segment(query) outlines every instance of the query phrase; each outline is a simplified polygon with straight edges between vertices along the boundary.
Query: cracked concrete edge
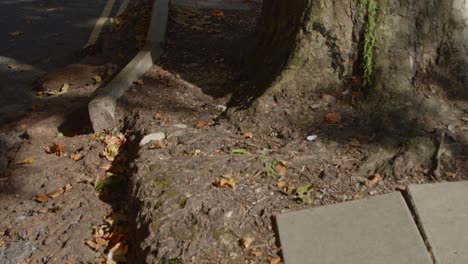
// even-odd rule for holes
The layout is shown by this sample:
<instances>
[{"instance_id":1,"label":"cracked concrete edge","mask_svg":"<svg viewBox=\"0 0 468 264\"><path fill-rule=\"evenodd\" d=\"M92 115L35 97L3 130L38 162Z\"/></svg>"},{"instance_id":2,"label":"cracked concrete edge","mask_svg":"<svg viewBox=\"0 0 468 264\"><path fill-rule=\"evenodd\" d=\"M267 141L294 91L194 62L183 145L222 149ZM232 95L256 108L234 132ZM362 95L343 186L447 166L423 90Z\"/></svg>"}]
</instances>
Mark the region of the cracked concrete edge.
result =
<instances>
[{"instance_id":1,"label":"cracked concrete edge","mask_svg":"<svg viewBox=\"0 0 468 264\"><path fill-rule=\"evenodd\" d=\"M402 191L402 194L405 199L407 206L411 212L414 222L415 222L421 237L423 239L424 243L433 263L434 264L440 264L436 257L433 246L431 245L430 240L427 234L427 232L424 226L417 208L415 203L413 199L413 195L409 187Z\"/></svg>"},{"instance_id":2,"label":"cracked concrete edge","mask_svg":"<svg viewBox=\"0 0 468 264\"><path fill-rule=\"evenodd\" d=\"M169 0L154 0L151 19L145 46L105 87L101 89L97 95L92 99L88 105L88 109L90 118L94 132L99 132L113 129L117 124L115 117L115 113L117 101L132 85L138 79L153 66L154 61L160 57L163 51L163 44L165 40L168 18Z\"/></svg>"}]
</instances>

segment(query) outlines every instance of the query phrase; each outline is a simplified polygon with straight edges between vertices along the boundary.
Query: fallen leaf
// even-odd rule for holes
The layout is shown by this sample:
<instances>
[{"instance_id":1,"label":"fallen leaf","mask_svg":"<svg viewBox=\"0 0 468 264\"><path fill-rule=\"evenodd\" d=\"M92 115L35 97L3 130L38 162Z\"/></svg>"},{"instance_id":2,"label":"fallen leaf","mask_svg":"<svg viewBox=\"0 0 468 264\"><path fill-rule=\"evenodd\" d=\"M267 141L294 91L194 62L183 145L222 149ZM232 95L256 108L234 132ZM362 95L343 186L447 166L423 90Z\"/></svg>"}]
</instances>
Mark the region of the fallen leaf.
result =
<instances>
[{"instance_id":1,"label":"fallen leaf","mask_svg":"<svg viewBox=\"0 0 468 264\"><path fill-rule=\"evenodd\" d=\"M243 134L242 133L242 137L244 137L246 139L252 139L254 136L254 134L250 132L248 132Z\"/></svg>"},{"instance_id":2,"label":"fallen leaf","mask_svg":"<svg viewBox=\"0 0 468 264\"><path fill-rule=\"evenodd\" d=\"M9 64L6 66L10 69L15 70L21 70L21 66L17 64Z\"/></svg>"},{"instance_id":3,"label":"fallen leaf","mask_svg":"<svg viewBox=\"0 0 468 264\"><path fill-rule=\"evenodd\" d=\"M156 141L155 141L151 144L149 148L152 149L161 149L166 147L166 146L162 140L158 140Z\"/></svg>"},{"instance_id":4,"label":"fallen leaf","mask_svg":"<svg viewBox=\"0 0 468 264\"><path fill-rule=\"evenodd\" d=\"M64 156L63 145L57 144L55 143L51 146L47 146L45 150L47 154L53 154L57 156Z\"/></svg>"},{"instance_id":5,"label":"fallen leaf","mask_svg":"<svg viewBox=\"0 0 468 264\"><path fill-rule=\"evenodd\" d=\"M329 123L338 123L341 119L341 117L339 113L337 112L334 112L330 113L325 116L325 120Z\"/></svg>"},{"instance_id":6,"label":"fallen leaf","mask_svg":"<svg viewBox=\"0 0 468 264\"><path fill-rule=\"evenodd\" d=\"M66 184L64 187L64 192L67 192L71 190L72 186L71 184Z\"/></svg>"},{"instance_id":7,"label":"fallen leaf","mask_svg":"<svg viewBox=\"0 0 468 264\"><path fill-rule=\"evenodd\" d=\"M37 104L35 104L31 106L31 110L33 111L37 111L39 107Z\"/></svg>"},{"instance_id":8,"label":"fallen leaf","mask_svg":"<svg viewBox=\"0 0 468 264\"><path fill-rule=\"evenodd\" d=\"M236 182L234 179L232 179L231 175L224 175L220 177L222 178L217 179L213 184L217 187L226 187L235 188L237 183Z\"/></svg>"},{"instance_id":9,"label":"fallen leaf","mask_svg":"<svg viewBox=\"0 0 468 264\"><path fill-rule=\"evenodd\" d=\"M353 197L353 200L357 200L365 198L367 196L366 193L357 193L359 194L355 194Z\"/></svg>"},{"instance_id":10,"label":"fallen leaf","mask_svg":"<svg viewBox=\"0 0 468 264\"><path fill-rule=\"evenodd\" d=\"M44 94L49 95L58 95L62 94L67 93L69 88L69 84L68 83L64 83L60 89L58 90L45 91Z\"/></svg>"},{"instance_id":11,"label":"fallen leaf","mask_svg":"<svg viewBox=\"0 0 468 264\"><path fill-rule=\"evenodd\" d=\"M106 159L110 161L114 161L115 157L119 154L120 150L120 149L126 141L126 140L125 136L121 133L120 133L115 136L113 135L107 135L105 136L103 141L105 145L105 150L104 148L103 154Z\"/></svg>"},{"instance_id":12,"label":"fallen leaf","mask_svg":"<svg viewBox=\"0 0 468 264\"><path fill-rule=\"evenodd\" d=\"M208 125L208 123L204 121L199 121L196 123L196 127L203 127Z\"/></svg>"},{"instance_id":13,"label":"fallen leaf","mask_svg":"<svg viewBox=\"0 0 468 264\"><path fill-rule=\"evenodd\" d=\"M269 259L270 263L271 264L279 264L281 262L281 258L279 257L273 257L275 258L271 258Z\"/></svg>"},{"instance_id":14,"label":"fallen leaf","mask_svg":"<svg viewBox=\"0 0 468 264\"><path fill-rule=\"evenodd\" d=\"M92 249L96 251L100 248L100 246L96 244L96 243L91 240L89 240L84 243L89 246Z\"/></svg>"},{"instance_id":15,"label":"fallen leaf","mask_svg":"<svg viewBox=\"0 0 468 264\"><path fill-rule=\"evenodd\" d=\"M58 189L46 194L49 198L56 198L64 194L65 190L64 192L64 188L59 188L61 189Z\"/></svg>"},{"instance_id":16,"label":"fallen leaf","mask_svg":"<svg viewBox=\"0 0 468 264\"><path fill-rule=\"evenodd\" d=\"M70 158L75 161L77 161L81 159L82 157L80 154L76 153L72 154L71 154Z\"/></svg>"},{"instance_id":17,"label":"fallen leaf","mask_svg":"<svg viewBox=\"0 0 468 264\"><path fill-rule=\"evenodd\" d=\"M116 244L108 251L112 253L112 259L117 262L125 262L125 255L127 254L128 250L128 246L121 242L120 242Z\"/></svg>"},{"instance_id":18,"label":"fallen leaf","mask_svg":"<svg viewBox=\"0 0 468 264\"><path fill-rule=\"evenodd\" d=\"M281 176L285 176L287 173L287 166L285 161L279 161L276 165L276 167L274 169L275 172L277 173Z\"/></svg>"},{"instance_id":19,"label":"fallen leaf","mask_svg":"<svg viewBox=\"0 0 468 264\"><path fill-rule=\"evenodd\" d=\"M221 10L213 10L211 13L213 17L222 17L224 16L224 12Z\"/></svg>"},{"instance_id":20,"label":"fallen leaf","mask_svg":"<svg viewBox=\"0 0 468 264\"><path fill-rule=\"evenodd\" d=\"M256 257L261 257L264 253L262 250L258 249L252 251L252 255Z\"/></svg>"},{"instance_id":21,"label":"fallen leaf","mask_svg":"<svg viewBox=\"0 0 468 264\"><path fill-rule=\"evenodd\" d=\"M110 169L112 166L112 164L110 163L106 163L102 164L99 168L103 170L107 170L106 171Z\"/></svg>"},{"instance_id":22,"label":"fallen leaf","mask_svg":"<svg viewBox=\"0 0 468 264\"><path fill-rule=\"evenodd\" d=\"M14 31L16 32L12 32L8 33L9 36L14 37L24 34L23 33L22 31Z\"/></svg>"},{"instance_id":23,"label":"fallen leaf","mask_svg":"<svg viewBox=\"0 0 468 264\"><path fill-rule=\"evenodd\" d=\"M92 79L94 80L95 84L98 83L102 82L102 77L99 75L94 75Z\"/></svg>"},{"instance_id":24,"label":"fallen leaf","mask_svg":"<svg viewBox=\"0 0 468 264\"><path fill-rule=\"evenodd\" d=\"M276 185L278 187L276 188L282 189L286 187L287 186L286 182L282 181L278 181Z\"/></svg>"},{"instance_id":25,"label":"fallen leaf","mask_svg":"<svg viewBox=\"0 0 468 264\"><path fill-rule=\"evenodd\" d=\"M36 161L32 158L26 158L28 159L24 159L16 162L17 165L32 164L36 163L34 162Z\"/></svg>"},{"instance_id":26,"label":"fallen leaf","mask_svg":"<svg viewBox=\"0 0 468 264\"><path fill-rule=\"evenodd\" d=\"M376 174L369 179L367 179L365 184L367 187L371 187L377 184L383 180L382 176L378 175L380 174Z\"/></svg>"},{"instance_id":27,"label":"fallen leaf","mask_svg":"<svg viewBox=\"0 0 468 264\"><path fill-rule=\"evenodd\" d=\"M249 237L244 237L243 239L242 237L241 244L244 249L245 249L249 248L254 240L253 238Z\"/></svg>"},{"instance_id":28,"label":"fallen leaf","mask_svg":"<svg viewBox=\"0 0 468 264\"><path fill-rule=\"evenodd\" d=\"M37 201L42 203L48 200L49 197L45 194L41 195L37 195L36 198Z\"/></svg>"},{"instance_id":29,"label":"fallen leaf","mask_svg":"<svg viewBox=\"0 0 468 264\"><path fill-rule=\"evenodd\" d=\"M233 149L232 151L231 149L231 154L239 154L241 155L246 154L250 154L250 152L244 149Z\"/></svg>"}]
</instances>

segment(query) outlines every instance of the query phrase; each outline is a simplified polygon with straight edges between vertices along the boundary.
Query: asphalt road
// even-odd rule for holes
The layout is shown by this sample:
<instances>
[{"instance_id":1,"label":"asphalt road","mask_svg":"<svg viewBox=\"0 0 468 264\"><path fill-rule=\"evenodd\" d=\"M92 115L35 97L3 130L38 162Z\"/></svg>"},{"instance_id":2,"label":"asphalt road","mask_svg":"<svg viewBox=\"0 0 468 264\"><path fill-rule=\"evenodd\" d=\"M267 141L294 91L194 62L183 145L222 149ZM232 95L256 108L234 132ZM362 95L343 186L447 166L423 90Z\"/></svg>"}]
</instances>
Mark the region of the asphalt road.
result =
<instances>
[{"instance_id":1,"label":"asphalt road","mask_svg":"<svg viewBox=\"0 0 468 264\"><path fill-rule=\"evenodd\" d=\"M86 43L105 5L108 0L0 0L0 125L8 121L14 120L14 116L31 109L33 82L39 76L46 71L63 66L76 61L75 52L80 50ZM17 65L26 70L15 69Z\"/></svg>"}]
</instances>

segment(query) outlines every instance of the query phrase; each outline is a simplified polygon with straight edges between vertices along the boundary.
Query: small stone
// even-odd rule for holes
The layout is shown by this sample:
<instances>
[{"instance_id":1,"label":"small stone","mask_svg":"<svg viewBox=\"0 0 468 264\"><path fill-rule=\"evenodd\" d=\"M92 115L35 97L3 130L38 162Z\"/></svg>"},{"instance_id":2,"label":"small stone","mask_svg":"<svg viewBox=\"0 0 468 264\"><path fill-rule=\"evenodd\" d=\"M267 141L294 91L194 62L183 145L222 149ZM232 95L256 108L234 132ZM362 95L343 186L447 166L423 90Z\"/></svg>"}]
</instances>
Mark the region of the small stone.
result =
<instances>
[{"instance_id":1,"label":"small stone","mask_svg":"<svg viewBox=\"0 0 468 264\"><path fill-rule=\"evenodd\" d=\"M173 126L180 129L186 129L187 127L187 125L183 124L176 124L174 125Z\"/></svg>"},{"instance_id":2,"label":"small stone","mask_svg":"<svg viewBox=\"0 0 468 264\"><path fill-rule=\"evenodd\" d=\"M306 137L306 140L309 141L313 141L317 139L319 137L316 135L310 135Z\"/></svg>"},{"instance_id":3,"label":"small stone","mask_svg":"<svg viewBox=\"0 0 468 264\"><path fill-rule=\"evenodd\" d=\"M162 132L159 132L155 133L149 134L144 137L143 138L140 142L140 147L145 145L151 142L152 141L157 141L165 139L165 134Z\"/></svg>"},{"instance_id":4,"label":"small stone","mask_svg":"<svg viewBox=\"0 0 468 264\"><path fill-rule=\"evenodd\" d=\"M226 213L225 212L225 216L226 218L230 218L232 216L233 212L234 211L230 211Z\"/></svg>"},{"instance_id":5,"label":"small stone","mask_svg":"<svg viewBox=\"0 0 468 264\"><path fill-rule=\"evenodd\" d=\"M318 104L314 104L310 105L310 109L315 110L319 109L321 105L317 103Z\"/></svg>"},{"instance_id":6,"label":"small stone","mask_svg":"<svg viewBox=\"0 0 468 264\"><path fill-rule=\"evenodd\" d=\"M223 112L227 110L227 107L223 105L216 105L215 108L217 110Z\"/></svg>"},{"instance_id":7,"label":"small stone","mask_svg":"<svg viewBox=\"0 0 468 264\"><path fill-rule=\"evenodd\" d=\"M378 193L377 192L376 190L372 190L367 193L370 193L368 194L372 196Z\"/></svg>"}]
</instances>

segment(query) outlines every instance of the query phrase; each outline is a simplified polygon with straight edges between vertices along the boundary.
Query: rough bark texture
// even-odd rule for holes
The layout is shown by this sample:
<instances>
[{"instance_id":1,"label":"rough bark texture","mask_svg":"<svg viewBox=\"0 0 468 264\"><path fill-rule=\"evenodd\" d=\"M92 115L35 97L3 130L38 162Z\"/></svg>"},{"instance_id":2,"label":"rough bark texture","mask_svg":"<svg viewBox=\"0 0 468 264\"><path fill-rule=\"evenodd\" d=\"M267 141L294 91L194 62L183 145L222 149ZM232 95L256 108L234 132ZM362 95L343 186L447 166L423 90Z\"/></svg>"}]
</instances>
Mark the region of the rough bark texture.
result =
<instances>
[{"instance_id":1,"label":"rough bark texture","mask_svg":"<svg viewBox=\"0 0 468 264\"><path fill-rule=\"evenodd\" d=\"M468 27L468 0L375 0L378 6L377 16L376 41L374 52L374 81L372 87L363 90L367 99L364 107L374 120L378 120L379 126L395 123L396 131L419 118L423 124L427 124L427 118L421 117L421 112L430 117L440 115L449 110L448 105L436 98L419 98L413 95L414 90L440 88L448 96L465 96L468 84ZM254 106L249 116L254 116L266 112L271 115L270 111L264 111L264 105L272 105L267 96L273 95L274 100L278 103L278 97L288 97L290 102L297 102L296 98L304 98L322 91L343 91L348 88L350 77L363 74L360 67L364 37L364 22L366 18L366 11L359 8L356 0L299 0L293 1L265 0L258 31L259 39L255 53L253 67L257 82L247 89L242 89L234 93L231 105ZM231 116L242 124L246 113L238 115L232 112Z\"/></svg>"}]
</instances>

